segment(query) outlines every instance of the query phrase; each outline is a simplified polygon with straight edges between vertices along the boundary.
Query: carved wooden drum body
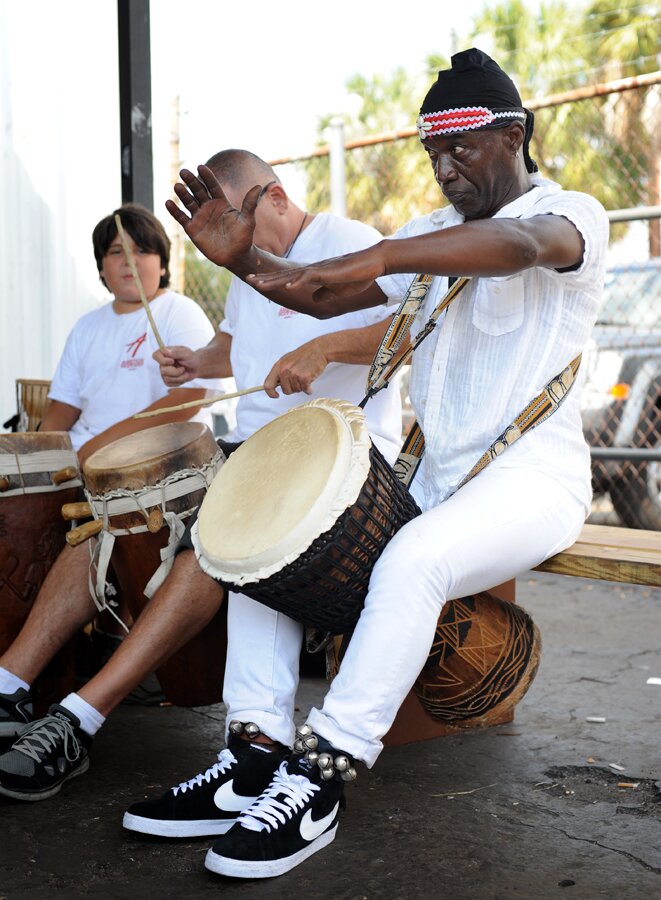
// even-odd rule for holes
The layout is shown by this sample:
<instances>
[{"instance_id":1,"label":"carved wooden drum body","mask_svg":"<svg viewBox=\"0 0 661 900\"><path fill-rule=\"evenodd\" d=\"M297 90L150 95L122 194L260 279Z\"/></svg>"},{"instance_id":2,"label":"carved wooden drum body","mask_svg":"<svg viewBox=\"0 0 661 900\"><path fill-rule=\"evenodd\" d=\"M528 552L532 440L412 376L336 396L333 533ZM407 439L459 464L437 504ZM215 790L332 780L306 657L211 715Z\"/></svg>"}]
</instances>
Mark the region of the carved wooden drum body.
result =
<instances>
[{"instance_id":1,"label":"carved wooden drum body","mask_svg":"<svg viewBox=\"0 0 661 900\"><path fill-rule=\"evenodd\" d=\"M62 504L82 499L82 486L77 458L67 432L26 432L0 435L0 653L10 645L22 627L46 575L64 547L68 527L61 515ZM73 649L67 648L54 659L42 676L35 690L38 699L43 693L43 704L58 699L74 687L75 681Z\"/></svg>"},{"instance_id":2,"label":"carved wooden drum body","mask_svg":"<svg viewBox=\"0 0 661 900\"><path fill-rule=\"evenodd\" d=\"M447 602L442 609L429 657L413 689L421 704L434 719L450 724L472 727L489 724L518 703L531 685L539 664L541 641L538 630L527 613L518 606L500 599L487 591L475 595Z\"/></svg>"},{"instance_id":3,"label":"carved wooden drum body","mask_svg":"<svg viewBox=\"0 0 661 900\"><path fill-rule=\"evenodd\" d=\"M166 575L187 519L202 501L209 485L225 460L209 429L201 423L185 422L150 428L114 442L91 455L83 467L86 495L95 519L101 524L92 573L99 599L103 597L108 560L133 617L137 617ZM226 613L224 607L205 629L170 658L156 673L167 700L178 705L196 706L221 701L226 643Z\"/></svg>"},{"instance_id":4,"label":"carved wooden drum body","mask_svg":"<svg viewBox=\"0 0 661 900\"><path fill-rule=\"evenodd\" d=\"M374 563L396 531L421 511L376 448L372 447L361 410L347 402L318 399L290 410L256 432L235 450L219 472L201 506L191 537L202 568L233 590L239 591L306 624L339 634L352 628L360 615Z\"/></svg>"}]
</instances>

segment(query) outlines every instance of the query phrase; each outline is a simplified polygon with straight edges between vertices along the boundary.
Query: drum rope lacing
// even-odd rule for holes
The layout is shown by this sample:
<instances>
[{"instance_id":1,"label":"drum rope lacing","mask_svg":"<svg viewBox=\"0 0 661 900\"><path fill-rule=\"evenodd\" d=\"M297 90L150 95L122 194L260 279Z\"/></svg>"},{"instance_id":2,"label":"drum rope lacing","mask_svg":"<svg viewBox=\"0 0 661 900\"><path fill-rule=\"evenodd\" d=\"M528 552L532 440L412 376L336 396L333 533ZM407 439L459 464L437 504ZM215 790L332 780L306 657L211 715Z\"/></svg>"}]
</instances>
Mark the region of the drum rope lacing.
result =
<instances>
[{"instance_id":1,"label":"drum rope lacing","mask_svg":"<svg viewBox=\"0 0 661 900\"><path fill-rule=\"evenodd\" d=\"M94 518L103 522L103 528L94 547L90 546L91 561L88 581L91 598L100 611L107 610L128 630L126 624L117 616L112 608L117 603L107 599L106 577L116 536L148 532L149 511L159 507L169 531L168 543L160 551L161 563L144 589L144 595L150 599L164 581L173 564L176 547L185 529L184 520L191 516L198 504L178 513L168 511L166 507L168 502L202 490L206 491L225 458L220 450L209 462L197 467L191 467L179 470L155 484L136 491L118 488L96 496L84 490ZM144 517L146 523L125 528L111 527L110 517L137 511Z\"/></svg>"},{"instance_id":2,"label":"drum rope lacing","mask_svg":"<svg viewBox=\"0 0 661 900\"><path fill-rule=\"evenodd\" d=\"M78 459L76 453L71 450L63 449L37 451L33 453L26 454L0 453L0 476L18 476L21 486L2 492L2 497L38 493L45 493L59 491L82 485L80 477L65 481L59 484L31 485L26 483L30 475L41 474L47 474L51 475L67 468L74 467L78 472Z\"/></svg>"}]
</instances>

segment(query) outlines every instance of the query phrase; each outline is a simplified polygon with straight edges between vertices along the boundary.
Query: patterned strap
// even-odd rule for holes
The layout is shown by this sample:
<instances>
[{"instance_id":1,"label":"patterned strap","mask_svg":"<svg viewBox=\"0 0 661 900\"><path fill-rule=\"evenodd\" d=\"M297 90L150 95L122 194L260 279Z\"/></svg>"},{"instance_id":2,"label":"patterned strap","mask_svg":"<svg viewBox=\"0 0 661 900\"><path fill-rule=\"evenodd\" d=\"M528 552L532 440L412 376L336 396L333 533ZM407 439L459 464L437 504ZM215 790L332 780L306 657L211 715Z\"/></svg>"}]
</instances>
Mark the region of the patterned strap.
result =
<instances>
[{"instance_id":1,"label":"patterned strap","mask_svg":"<svg viewBox=\"0 0 661 900\"><path fill-rule=\"evenodd\" d=\"M393 465L394 472L398 479L407 487L412 481L418 468L425 450L425 441L423 432L417 420L415 420L406 438L398 456Z\"/></svg>"},{"instance_id":2,"label":"patterned strap","mask_svg":"<svg viewBox=\"0 0 661 900\"><path fill-rule=\"evenodd\" d=\"M397 356L424 301L435 276L420 273L411 283L386 332L376 353L368 375L368 392L359 405L362 409L372 396L388 385L394 376L410 359L415 350L434 329L442 313L458 295L470 279L462 276L454 281L417 336L401 354ZM459 484L457 490L469 481L524 434L544 421L560 406L574 381L583 355L579 354L564 370L548 382L540 394L535 397L485 452ZM419 423L414 421L394 465L395 474L407 488L414 478L425 450L425 438Z\"/></svg>"},{"instance_id":3,"label":"patterned strap","mask_svg":"<svg viewBox=\"0 0 661 900\"><path fill-rule=\"evenodd\" d=\"M407 336L411 326L428 292L433 280L432 275L419 274L411 283L404 298L396 311L375 355L368 374L367 382L368 390L373 388L386 370L388 365L399 349Z\"/></svg>"},{"instance_id":4,"label":"patterned strap","mask_svg":"<svg viewBox=\"0 0 661 900\"><path fill-rule=\"evenodd\" d=\"M439 317L460 292L470 279L464 277L456 279L430 316L425 326L415 339L399 357L397 355L426 296L432 283L434 276L422 274L417 276L412 282L381 342L369 371L367 383L367 394L359 405L362 409L369 399L388 385L394 376L408 361L419 344L429 335L436 325Z\"/></svg>"},{"instance_id":5,"label":"patterned strap","mask_svg":"<svg viewBox=\"0 0 661 900\"><path fill-rule=\"evenodd\" d=\"M453 493L469 481L524 434L548 419L562 403L574 382L580 366L582 354L578 354L564 370L548 382L543 389L519 414L514 420L489 447L463 479ZM415 421L393 466L396 475L407 488L412 481L424 454L425 446L424 436L418 422Z\"/></svg>"},{"instance_id":6,"label":"patterned strap","mask_svg":"<svg viewBox=\"0 0 661 900\"><path fill-rule=\"evenodd\" d=\"M526 406L506 429L490 446L460 483L456 490L463 486L514 443L525 433L533 429L550 417L561 405L574 382L581 362L582 354L578 354L564 370L548 382L540 393Z\"/></svg>"}]
</instances>

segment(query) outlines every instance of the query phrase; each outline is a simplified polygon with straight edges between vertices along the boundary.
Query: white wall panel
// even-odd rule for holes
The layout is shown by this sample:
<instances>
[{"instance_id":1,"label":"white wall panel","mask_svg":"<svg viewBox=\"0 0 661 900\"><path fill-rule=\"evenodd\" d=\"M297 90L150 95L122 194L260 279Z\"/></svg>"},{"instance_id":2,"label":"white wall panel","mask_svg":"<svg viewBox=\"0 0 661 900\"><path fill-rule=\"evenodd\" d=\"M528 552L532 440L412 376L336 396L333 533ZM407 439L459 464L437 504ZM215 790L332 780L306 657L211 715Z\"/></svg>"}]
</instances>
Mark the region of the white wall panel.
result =
<instances>
[{"instance_id":1,"label":"white wall panel","mask_svg":"<svg viewBox=\"0 0 661 900\"><path fill-rule=\"evenodd\" d=\"M98 281L90 235L98 220L120 205L119 140L116 5L114 0L67 0L57 5L40 0L1 0L0 13L0 424L15 411L14 380L19 377L50 378L70 329L78 317L108 296Z\"/></svg>"}]
</instances>

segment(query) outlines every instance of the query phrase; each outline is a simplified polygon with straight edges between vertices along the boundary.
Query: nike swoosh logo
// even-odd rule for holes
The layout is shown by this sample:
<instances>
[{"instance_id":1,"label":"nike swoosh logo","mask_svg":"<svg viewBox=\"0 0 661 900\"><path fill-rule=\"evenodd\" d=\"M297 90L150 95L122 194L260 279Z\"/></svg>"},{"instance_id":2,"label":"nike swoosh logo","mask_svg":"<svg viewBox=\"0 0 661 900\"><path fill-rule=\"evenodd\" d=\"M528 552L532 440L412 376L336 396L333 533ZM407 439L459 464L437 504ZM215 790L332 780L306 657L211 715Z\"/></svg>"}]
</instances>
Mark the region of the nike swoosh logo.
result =
<instances>
[{"instance_id":1,"label":"nike swoosh logo","mask_svg":"<svg viewBox=\"0 0 661 900\"><path fill-rule=\"evenodd\" d=\"M236 794L233 789L233 779L221 785L216 791L214 795L214 803L219 810L241 812L248 808L258 797L249 797Z\"/></svg>"},{"instance_id":2,"label":"nike swoosh logo","mask_svg":"<svg viewBox=\"0 0 661 900\"><path fill-rule=\"evenodd\" d=\"M334 819L339 809L339 801L330 813L321 819L313 821L311 809L307 812L301 821L300 826L300 833L302 838L306 841L311 842L321 835L330 825Z\"/></svg>"}]
</instances>

